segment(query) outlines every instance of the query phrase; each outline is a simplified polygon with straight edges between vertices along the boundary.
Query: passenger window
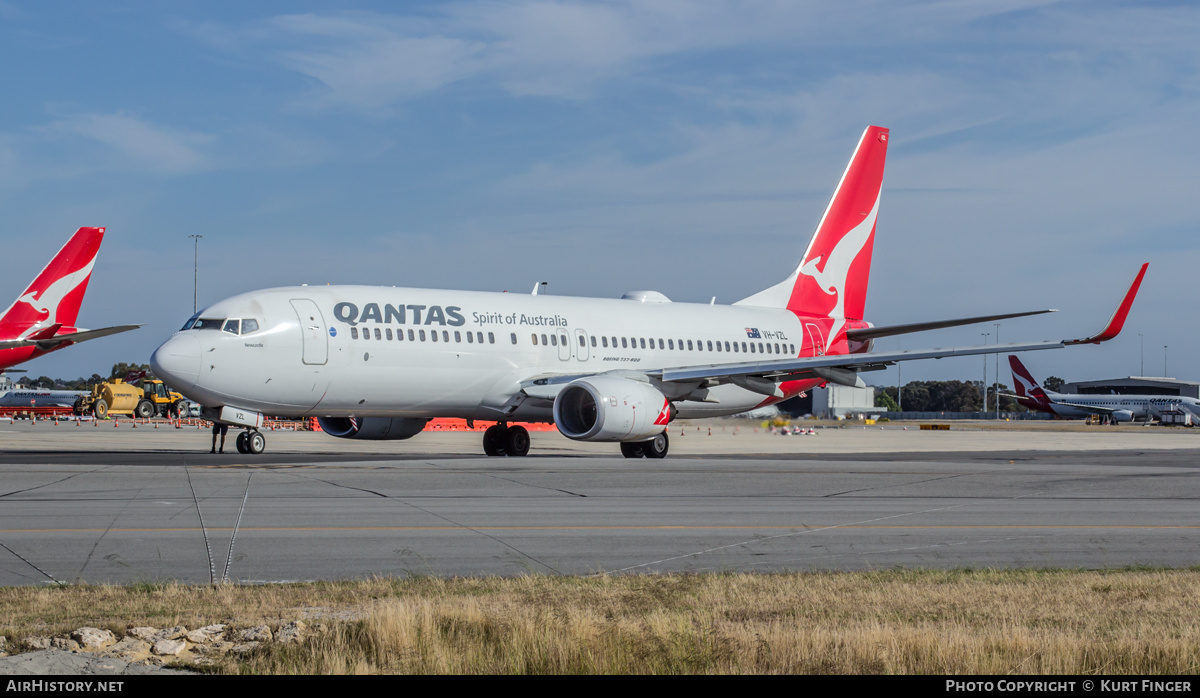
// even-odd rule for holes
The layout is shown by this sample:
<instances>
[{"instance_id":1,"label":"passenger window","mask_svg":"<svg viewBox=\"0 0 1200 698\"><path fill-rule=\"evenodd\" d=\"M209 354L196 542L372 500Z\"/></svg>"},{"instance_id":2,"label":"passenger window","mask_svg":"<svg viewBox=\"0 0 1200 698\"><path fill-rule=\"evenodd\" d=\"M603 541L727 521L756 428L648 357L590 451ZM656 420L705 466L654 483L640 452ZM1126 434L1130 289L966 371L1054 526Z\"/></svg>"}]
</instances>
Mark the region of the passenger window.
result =
<instances>
[{"instance_id":1,"label":"passenger window","mask_svg":"<svg viewBox=\"0 0 1200 698\"><path fill-rule=\"evenodd\" d=\"M374 331L374 335L376 340L381 340L382 338L382 333L380 329L375 327Z\"/></svg>"},{"instance_id":2,"label":"passenger window","mask_svg":"<svg viewBox=\"0 0 1200 698\"><path fill-rule=\"evenodd\" d=\"M551 336L550 334L551 345L553 346L557 346L558 342L557 341L557 335L553 334Z\"/></svg>"},{"instance_id":3,"label":"passenger window","mask_svg":"<svg viewBox=\"0 0 1200 698\"><path fill-rule=\"evenodd\" d=\"M775 345L775 353L780 354L778 353L782 353L781 350L780 346L777 342Z\"/></svg>"},{"instance_id":4,"label":"passenger window","mask_svg":"<svg viewBox=\"0 0 1200 698\"><path fill-rule=\"evenodd\" d=\"M628 348L627 339L628 338L622 337L621 338L621 342L622 348Z\"/></svg>"},{"instance_id":5,"label":"passenger window","mask_svg":"<svg viewBox=\"0 0 1200 698\"><path fill-rule=\"evenodd\" d=\"M495 339L494 334L493 332L489 332L488 335L489 340L489 344L493 344L495 343ZM482 333L480 333L480 341L482 341ZM515 339L515 334L514 336L514 341Z\"/></svg>"},{"instance_id":6,"label":"passenger window","mask_svg":"<svg viewBox=\"0 0 1200 698\"><path fill-rule=\"evenodd\" d=\"M693 343L691 339L687 340L687 349L690 351L694 350L693 349Z\"/></svg>"},{"instance_id":7,"label":"passenger window","mask_svg":"<svg viewBox=\"0 0 1200 698\"><path fill-rule=\"evenodd\" d=\"M514 345L518 344L517 343L517 337L516 333L511 333L511 343ZM489 338L493 334L489 332Z\"/></svg>"},{"instance_id":8,"label":"passenger window","mask_svg":"<svg viewBox=\"0 0 1200 698\"><path fill-rule=\"evenodd\" d=\"M359 336L358 330L356 327L352 327L351 329L351 333L352 339L358 340Z\"/></svg>"},{"instance_id":9,"label":"passenger window","mask_svg":"<svg viewBox=\"0 0 1200 698\"><path fill-rule=\"evenodd\" d=\"M758 343L758 347L759 353L762 353L764 349L762 342Z\"/></svg>"},{"instance_id":10,"label":"passenger window","mask_svg":"<svg viewBox=\"0 0 1200 698\"><path fill-rule=\"evenodd\" d=\"M246 319L242 321L241 334L247 334L258 330L258 324L256 319Z\"/></svg>"},{"instance_id":11,"label":"passenger window","mask_svg":"<svg viewBox=\"0 0 1200 698\"><path fill-rule=\"evenodd\" d=\"M396 332L396 337L397 341L403 341L404 339L404 330L402 329L397 329Z\"/></svg>"},{"instance_id":12,"label":"passenger window","mask_svg":"<svg viewBox=\"0 0 1200 698\"><path fill-rule=\"evenodd\" d=\"M673 350L675 348L673 339L668 339L667 341L668 349Z\"/></svg>"},{"instance_id":13,"label":"passenger window","mask_svg":"<svg viewBox=\"0 0 1200 698\"><path fill-rule=\"evenodd\" d=\"M725 349L726 353L730 351L730 343L727 341L724 342ZM735 345L736 347L736 342Z\"/></svg>"},{"instance_id":14,"label":"passenger window","mask_svg":"<svg viewBox=\"0 0 1200 698\"><path fill-rule=\"evenodd\" d=\"M438 340L438 334L436 330L431 330L430 333L430 337L432 342L437 342Z\"/></svg>"},{"instance_id":15,"label":"passenger window","mask_svg":"<svg viewBox=\"0 0 1200 698\"><path fill-rule=\"evenodd\" d=\"M385 333L386 339L390 341L393 339L393 333L391 328L387 328Z\"/></svg>"},{"instance_id":16,"label":"passenger window","mask_svg":"<svg viewBox=\"0 0 1200 698\"><path fill-rule=\"evenodd\" d=\"M454 336L455 342L457 343L461 342L461 335L459 331L455 331Z\"/></svg>"},{"instance_id":17,"label":"passenger window","mask_svg":"<svg viewBox=\"0 0 1200 698\"><path fill-rule=\"evenodd\" d=\"M640 338L639 340L640 344L640 347L644 349L646 348L646 342L644 338Z\"/></svg>"},{"instance_id":18,"label":"passenger window","mask_svg":"<svg viewBox=\"0 0 1200 698\"><path fill-rule=\"evenodd\" d=\"M739 346L737 342L733 342L732 347L734 353L738 353L739 351Z\"/></svg>"},{"instance_id":19,"label":"passenger window","mask_svg":"<svg viewBox=\"0 0 1200 698\"><path fill-rule=\"evenodd\" d=\"M746 342L742 342L741 345L743 354L744 353L748 351Z\"/></svg>"},{"instance_id":20,"label":"passenger window","mask_svg":"<svg viewBox=\"0 0 1200 698\"><path fill-rule=\"evenodd\" d=\"M713 351L713 344L711 340L707 340L707 347L708 351Z\"/></svg>"},{"instance_id":21,"label":"passenger window","mask_svg":"<svg viewBox=\"0 0 1200 698\"><path fill-rule=\"evenodd\" d=\"M448 342L450 341L449 332L444 330L442 332L443 342Z\"/></svg>"},{"instance_id":22,"label":"passenger window","mask_svg":"<svg viewBox=\"0 0 1200 698\"><path fill-rule=\"evenodd\" d=\"M586 341L584 336L583 335L579 335L579 345L582 347L586 347Z\"/></svg>"},{"instance_id":23,"label":"passenger window","mask_svg":"<svg viewBox=\"0 0 1200 698\"><path fill-rule=\"evenodd\" d=\"M796 351L793 343L789 345L790 350L789 353L795 356L796 352Z\"/></svg>"},{"instance_id":24,"label":"passenger window","mask_svg":"<svg viewBox=\"0 0 1200 698\"><path fill-rule=\"evenodd\" d=\"M662 338L658 338L658 348L661 350L665 348L665 346L664 342Z\"/></svg>"},{"instance_id":25,"label":"passenger window","mask_svg":"<svg viewBox=\"0 0 1200 698\"><path fill-rule=\"evenodd\" d=\"M772 347L770 343L766 343L766 349L768 354L772 353Z\"/></svg>"},{"instance_id":26,"label":"passenger window","mask_svg":"<svg viewBox=\"0 0 1200 698\"><path fill-rule=\"evenodd\" d=\"M549 344L546 334L542 334L541 337L542 345L545 346Z\"/></svg>"},{"instance_id":27,"label":"passenger window","mask_svg":"<svg viewBox=\"0 0 1200 698\"><path fill-rule=\"evenodd\" d=\"M604 336L602 339L601 343L603 348L608 348L609 344L608 337Z\"/></svg>"},{"instance_id":28,"label":"passenger window","mask_svg":"<svg viewBox=\"0 0 1200 698\"><path fill-rule=\"evenodd\" d=\"M473 343L474 339L473 338L473 333L471 332L467 332L466 335L468 344L469 343ZM457 333L456 331L456 335L457 337Z\"/></svg>"},{"instance_id":29,"label":"passenger window","mask_svg":"<svg viewBox=\"0 0 1200 698\"><path fill-rule=\"evenodd\" d=\"M362 331L362 336L364 340L369 340L370 338L370 329L364 327Z\"/></svg>"},{"instance_id":30,"label":"passenger window","mask_svg":"<svg viewBox=\"0 0 1200 698\"><path fill-rule=\"evenodd\" d=\"M750 343L749 348L750 346L750 353L756 353L755 347L755 343Z\"/></svg>"},{"instance_id":31,"label":"passenger window","mask_svg":"<svg viewBox=\"0 0 1200 698\"><path fill-rule=\"evenodd\" d=\"M597 341L595 336L591 336L590 341L592 347L595 348L597 345Z\"/></svg>"},{"instance_id":32,"label":"passenger window","mask_svg":"<svg viewBox=\"0 0 1200 698\"><path fill-rule=\"evenodd\" d=\"M717 341L716 344L716 350L718 353L722 351L721 341Z\"/></svg>"},{"instance_id":33,"label":"passenger window","mask_svg":"<svg viewBox=\"0 0 1200 698\"><path fill-rule=\"evenodd\" d=\"M415 341L414 338L414 331L410 329L409 331L408 329L408 340L411 341ZM422 335L422 339L423 341L423 337Z\"/></svg>"},{"instance_id":34,"label":"passenger window","mask_svg":"<svg viewBox=\"0 0 1200 698\"><path fill-rule=\"evenodd\" d=\"M425 330L421 329L420 331L419 329L419 338L421 342L425 342L426 340L426 334Z\"/></svg>"},{"instance_id":35,"label":"passenger window","mask_svg":"<svg viewBox=\"0 0 1200 698\"><path fill-rule=\"evenodd\" d=\"M227 320L223 328L223 331L236 335L240 333L240 327L239 329L240 322L236 319Z\"/></svg>"},{"instance_id":36,"label":"passenger window","mask_svg":"<svg viewBox=\"0 0 1200 698\"><path fill-rule=\"evenodd\" d=\"M531 336L533 345L536 346L538 345L538 338L536 334L532 334Z\"/></svg>"}]
</instances>

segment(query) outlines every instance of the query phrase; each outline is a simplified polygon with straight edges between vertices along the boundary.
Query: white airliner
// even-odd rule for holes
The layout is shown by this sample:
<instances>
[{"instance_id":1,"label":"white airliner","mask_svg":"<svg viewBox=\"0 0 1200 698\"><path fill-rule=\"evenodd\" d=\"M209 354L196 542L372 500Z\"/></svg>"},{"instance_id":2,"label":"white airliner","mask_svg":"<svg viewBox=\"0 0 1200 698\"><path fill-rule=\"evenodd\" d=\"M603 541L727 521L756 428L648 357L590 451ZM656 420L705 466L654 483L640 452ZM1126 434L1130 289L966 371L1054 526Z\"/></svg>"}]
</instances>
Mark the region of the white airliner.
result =
<instances>
[{"instance_id":1,"label":"white airliner","mask_svg":"<svg viewBox=\"0 0 1200 698\"><path fill-rule=\"evenodd\" d=\"M1020 404L1030 409L1046 412L1062 418L1082 418L1094 415L1116 422L1143 420L1148 422L1153 418L1162 418L1164 411L1185 411L1200 419L1200 400L1186 396L1174 395L1098 394L1065 394L1044 389L1032 376L1016 356L1009 356L1015 387L1015 397Z\"/></svg>"},{"instance_id":2,"label":"white airliner","mask_svg":"<svg viewBox=\"0 0 1200 698\"><path fill-rule=\"evenodd\" d=\"M728 415L771 404L826 384L864 385L858 374L907 360L1034 350L1106 341L1119 333L1137 288L1136 281L1103 331L1085 339L873 353L871 341L880 337L1040 313L1045 310L876 328L862 320L889 130L868 126L795 272L782 282L732 305L674 303L658 292L642 291L611 299L363 286L286 287L246 293L216 303L194 315L150 357L154 372L177 390L204 406L207 418L247 428L238 438L239 451L259 454L264 448L263 415L317 418L331 436L361 439L406 439L418 434L432 417L498 421L482 437L487 455L524 456L530 447L527 430L509 422L553 422L568 439L620 443L624 456L662 458L668 451L667 425L673 419Z\"/></svg>"}]
</instances>

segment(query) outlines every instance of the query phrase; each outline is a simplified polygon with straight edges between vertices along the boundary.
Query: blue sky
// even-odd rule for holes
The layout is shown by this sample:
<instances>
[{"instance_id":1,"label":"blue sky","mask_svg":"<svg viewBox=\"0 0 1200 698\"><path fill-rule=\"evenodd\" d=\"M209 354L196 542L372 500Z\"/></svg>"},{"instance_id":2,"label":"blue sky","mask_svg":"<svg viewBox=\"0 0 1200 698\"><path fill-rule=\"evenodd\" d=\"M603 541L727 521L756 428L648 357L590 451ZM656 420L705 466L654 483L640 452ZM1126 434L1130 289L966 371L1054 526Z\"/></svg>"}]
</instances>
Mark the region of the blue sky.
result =
<instances>
[{"instance_id":1,"label":"blue sky","mask_svg":"<svg viewBox=\"0 0 1200 698\"><path fill-rule=\"evenodd\" d=\"M192 311L193 234L199 234L199 304L257 288L298 283L352 283L522 291L545 279L552 294L612 297L648 287L679 301L732 302L777 282L793 269L864 126L875 123L892 129L867 314L876 325L1056 306L1058 315L1004 323L1002 341L1029 340L1088 334L1104 322L1143 260L1152 264L1124 335L1108 345L1028 355L1032 373L1080 380L1138 373L1143 334L1146 374L1161 375L1164 344L1171 376L1200 380L1192 279L1200 258L1197 124L1200 118L1200 9L1188 2L470 2L40 3L0 0L0 207L8 265L0 295L13 299L77 226L109 226L79 322L90 327L141 321L146 327L28 363L32 375L105 375L116 361L143 361ZM977 379L981 359L909 363L903 379ZM886 340L879 348L912 348L977 342L987 326Z\"/></svg>"}]
</instances>

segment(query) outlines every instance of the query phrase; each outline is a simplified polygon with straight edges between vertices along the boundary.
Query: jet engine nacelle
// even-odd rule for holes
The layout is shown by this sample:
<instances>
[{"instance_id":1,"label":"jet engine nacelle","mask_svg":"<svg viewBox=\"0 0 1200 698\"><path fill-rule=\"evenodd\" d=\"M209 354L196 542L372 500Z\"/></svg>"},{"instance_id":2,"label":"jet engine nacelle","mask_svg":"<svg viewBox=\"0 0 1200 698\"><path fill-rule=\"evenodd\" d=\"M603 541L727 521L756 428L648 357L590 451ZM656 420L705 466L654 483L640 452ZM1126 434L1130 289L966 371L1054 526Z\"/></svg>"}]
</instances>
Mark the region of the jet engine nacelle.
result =
<instances>
[{"instance_id":1,"label":"jet engine nacelle","mask_svg":"<svg viewBox=\"0 0 1200 698\"><path fill-rule=\"evenodd\" d=\"M1120 422L1133 421L1133 412L1129 410L1114 410L1110 415L1113 421Z\"/></svg>"},{"instance_id":2,"label":"jet engine nacelle","mask_svg":"<svg viewBox=\"0 0 1200 698\"><path fill-rule=\"evenodd\" d=\"M556 397L553 410L555 424L562 434L573 440L606 442L647 440L664 431L672 415L672 406L663 394L648 383L619 377L602 375L577 380L564 387Z\"/></svg>"},{"instance_id":3,"label":"jet engine nacelle","mask_svg":"<svg viewBox=\"0 0 1200 698\"><path fill-rule=\"evenodd\" d=\"M420 418L380 417L368 417L355 419L339 417L322 417L317 420L322 429L332 437L371 440L401 440L410 438L423 430L429 420Z\"/></svg>"}]
</instances>

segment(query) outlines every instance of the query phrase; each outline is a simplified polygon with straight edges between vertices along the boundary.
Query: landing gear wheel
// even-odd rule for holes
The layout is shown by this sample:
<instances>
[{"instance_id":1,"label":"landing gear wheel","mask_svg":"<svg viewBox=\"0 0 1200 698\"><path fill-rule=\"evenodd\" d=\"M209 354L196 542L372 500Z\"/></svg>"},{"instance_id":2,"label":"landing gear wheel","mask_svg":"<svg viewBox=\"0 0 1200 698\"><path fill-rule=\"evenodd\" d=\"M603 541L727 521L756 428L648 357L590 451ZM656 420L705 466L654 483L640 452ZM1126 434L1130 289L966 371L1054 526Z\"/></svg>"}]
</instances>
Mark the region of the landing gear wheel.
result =
<instances>
[{"instance_id":1,"label":"landing gear wheel","mask_svg":"<svg viewBox=\"0 0 1200 698\"><path fill-rule=\"evenodd\" d=\"M623 442L620 444L621 452L625 458L640 458L644 457L644 442Z\"/></svg>"},{"instance_id":2,"label":"landing gear wheel","mask_svg":"<svg viewBox=\"0 0 1200 698\"><path fill-rule=\"evenodd\" d=\"M669 439L667 433L664 431L648 441L642 443L642 450L646 458L653 458L660 459L665 457L668 451L669 445Z\"/></svg>"},{"instance_id":3,"label":"landing gear wheel","mask_svg":"<svg viewBox=\"0 0 1200 698\"><path fill-rule=\"evenodd\" d=\"M247 432L240 432L236 438L236 447L238 452L242 454L249 454L248 445L248 437Z\"/></svg>"},{"instance_id":4,"label":"landing gear wheel","mask_svg":"<svg viewBox=\"0 0 1200 698\"><path fill-rule=\"evenodd\" d=\"M511 426L506 431L504 439L504 448L505 452L508 456L521 457L526 456L530 447L530 439L528 431L524 427L518 426Z\"/></svg>"},{"instance_id":5,"label":"landing gear wheel","mask_svg":"<svg viewBox=\"0 0 1200 698\"><path fill-rule=\"evenodd\" d=\"M492 457L505 455L505 429L498 424L489 427L484 433L483 444L485 454Z\"/></svg>"},{"instance_id":6,"label":"landing gear wheel","mask_svg":"<svg viewBox=\"0 0 1200 698\"><path fill-rule=\"evenodd\" d=\"M154 416L156 410L154 404L148 400L142 400L136 407L135 413L138 418L148 419Z\"/></svg>"},{"instance_id":7,"label":"landing gear wheel","mask_svg":"<svg viewBox=\"0 0 1200 698\"><path fill-rule=\"evenodd\" d=\"M265 450L265 436L260 432L254 431L248 433L246 441L248 452L253 455L261 455Z\"/></svg>"}]
</instances>

